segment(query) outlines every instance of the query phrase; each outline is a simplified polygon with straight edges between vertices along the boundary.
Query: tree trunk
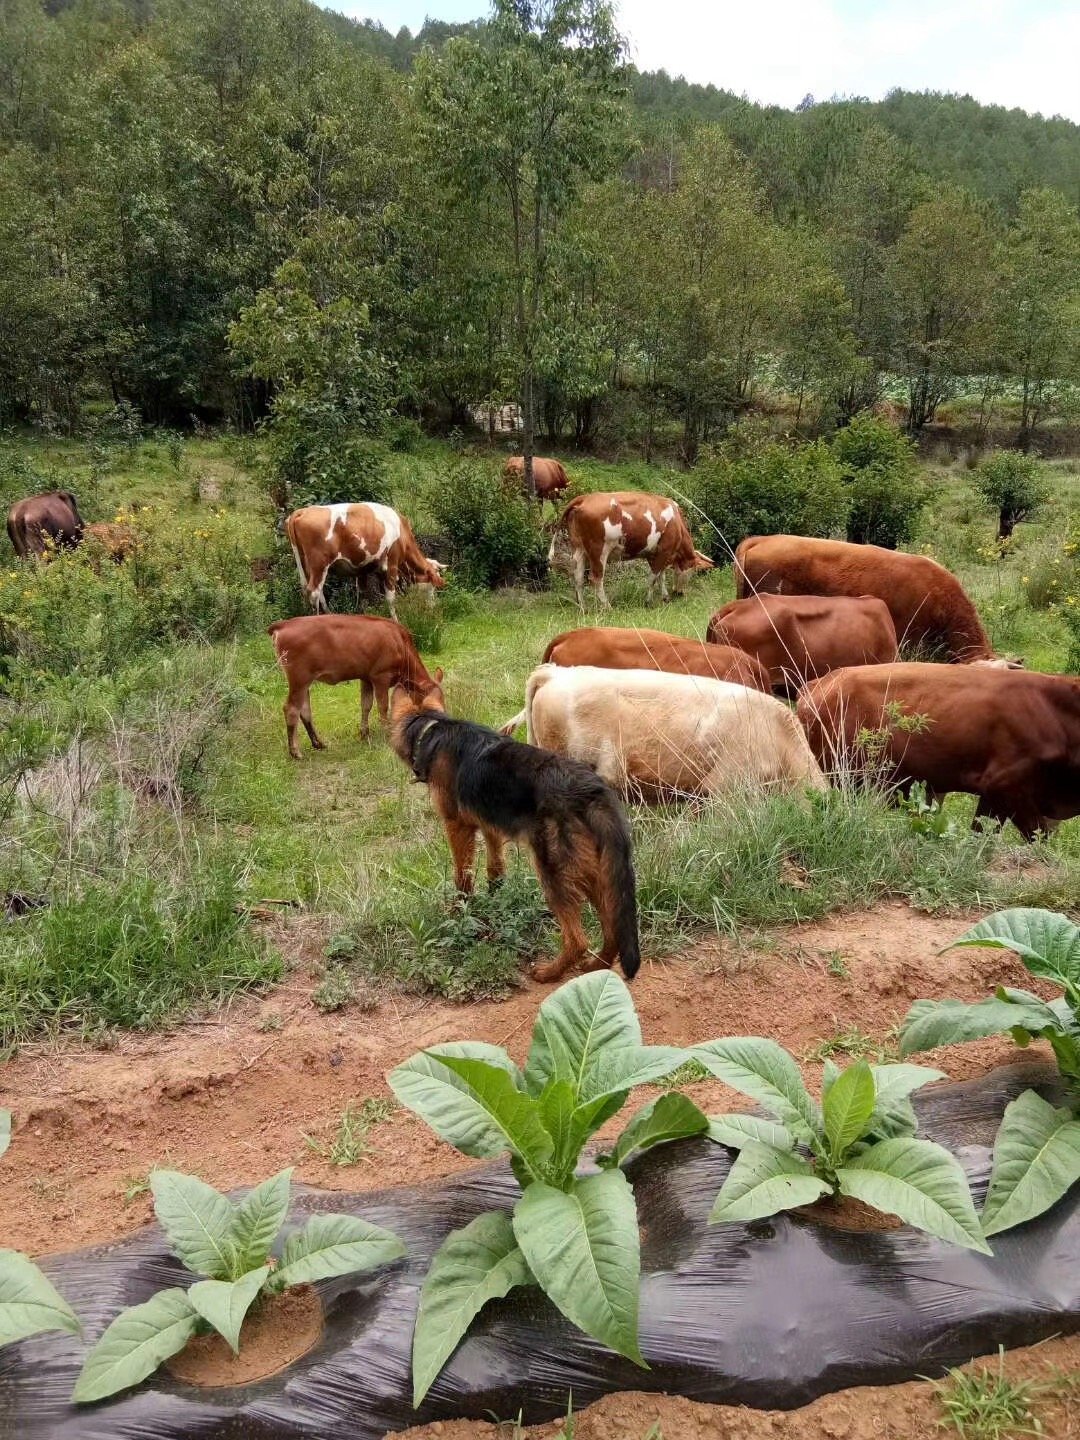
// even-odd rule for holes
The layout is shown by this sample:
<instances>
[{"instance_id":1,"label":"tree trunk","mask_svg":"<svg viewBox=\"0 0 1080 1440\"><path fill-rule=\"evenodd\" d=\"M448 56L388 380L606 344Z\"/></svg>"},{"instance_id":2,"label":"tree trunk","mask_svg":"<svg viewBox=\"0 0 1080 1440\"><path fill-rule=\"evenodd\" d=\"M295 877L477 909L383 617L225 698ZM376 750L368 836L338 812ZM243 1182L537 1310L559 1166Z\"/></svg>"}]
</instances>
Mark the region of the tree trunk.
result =
<instances>
[{"instance_id":1,"label":"tree trunk","mask_svg":"<svg viewBox=\"0 0 1080 1440\"><path fill-rule=\"evenodd\" d=\"M999 515L998 538L999 541L1004 541L1009 539L1014 531L1015 519L1011 512L1007 508L1002 508Z\"/></svg>"}]
</instances>

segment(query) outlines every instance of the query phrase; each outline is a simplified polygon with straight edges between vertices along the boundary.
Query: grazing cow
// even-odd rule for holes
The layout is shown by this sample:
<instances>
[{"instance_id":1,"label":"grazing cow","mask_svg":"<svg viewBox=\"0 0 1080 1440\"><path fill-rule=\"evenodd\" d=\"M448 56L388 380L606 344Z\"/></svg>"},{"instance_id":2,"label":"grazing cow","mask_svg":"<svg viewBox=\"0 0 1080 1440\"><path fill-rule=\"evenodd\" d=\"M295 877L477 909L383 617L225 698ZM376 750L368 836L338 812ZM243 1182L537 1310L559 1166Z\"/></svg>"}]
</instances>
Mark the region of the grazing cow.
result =
<instances>
[{"instance_id":1,"label":"grazing cow","mask_svg":"<svg viewBox=\"0 0 1080 1440\"><path fill-rule=\"evenodd\" d=\"M551 458L533 457L533 480L536 497L541 500L553 498L566 489L569 483L569 478L561 462ZM524 456L512 456L507 459L503 472L504 478L515 481L520 484L524 484Z\"/></svg>"},{"instance_id":2,"label":"grazing cow","mask_svg":"<svg viewBox=\"0 0 1080 1440\"><path fill-rule=\"evenodd\" d=\"M32 554L43 555L49 551L76 547L83 538L84 524L78 510L75 496L67 490L52 490L23 499L12 506L7 516L7 530L16 555L22 558Z\"/></svg>"},{"instance_id":3,"label":"grazing cow","mask_svg":"<svg viewBox=\"0 0 1080 1440\"><path fill-rule=\"evenodd\" d=\"M736 593L739 599L761 592L852 597L876 596L888 606L900 644L924 645L943 650L951 663L988 663L1001 668L1017 668L1016 663L995 656L975 608L951 572L929 558L869 545L786 535L745 538L735 552Z\"/></svg>"},{"instance_id":4,"label":"grazing cow","mask_svg":"<svg viewBox=\"0 0 1080 1440\"><path fill-rule=\"evenodd\" d=\"M844 668L807 685L796 707L814 751L823 766L877 764L881 744L880 774L904 790L921 781L931 796L960 790L978 796L977 815L1012 821L1027 839L1080 812L1080 679L1032 672L916 663ZM868 734L874 749L867 757Z\"/></svg>"},{"instance_id":5,"label":"grazing cow","mask_svg":"<svg viewBox=\"0 0 1080 1440\"><path fill-rule=\"evenodd\" d=\"M110 523L91 523L84 527L84 539L92 537L102 545L115 563L120 564L133 553L137 545L137 536L135 530L127 524L112 522Z\"/></svg>"},{"instance_id":6,"label":"grazing cow","mask_svg":"<svg viewBox=\"0 0 1080 1440\"><path fill-rule=\"evenodd\" d=\"M315 613L329 610L323 590L330 567L339 563L356 572L373 567L381 577L391 615L396 618L396 595L400 577L441 589L445 583L440 563L424 556L417 545L409 520L388 506L372 503L342 503L307 507L289 514L285 527L305 592Z\"/></svg>"},{"instance_id":7,"label":"grazing cow","mask_svg":"<svg viewBox=\"0 0 1080 1440\"><path fill-rule=\"evenodd\" d=\"M556 525L548 558L549 564L567 570L572 576L579 604L583 604L586 562L600 604L609 607L604 585L608 559L645 559L653 573L648 596L650 600L658 585L662 599L667 600L666 570L674 569L680 578L675 585L680 594L687 572L711 570L714 563L694 548L690 533L678 504L666 497L640 492L600 492L576 497L566 507Z\"/></svg>"},{"instance_id":8,"label":"grazing cow","mask_svg":"<svg viewBox=\"0 0 1080 1440\"><path fill-rule=\"evenodd\" d=\"M561 634L548 643L542 662L565 666L589 666L621 670L655 670L678 674L697 675L743 685L766 693L770 691L769 677L763 666L750 655L727 645L715 645L654 630L610 627L585 627ZM527 721L524 709L502 727L501 733L510 734Z\"/></svg>"},{"instance_id":9,"label":"grazing cow","mask_svg":"<svg viewBox=\"0 0 1080 1440\"><path fill-rule=\"evenodd\" d=\"M730 602L712 616L706 632L709 643L736 646L756 657L769 673L770 687L779 693L795 695L802 684L843 666L887 663L898 659L896 631L886 602L870 595L856 598L766 593Z\"/></svg>"},{"instance_id":10,"label":"grazing cow","mask_svg":"<svg viewBox=\"0 0 1080 1440\"><path fill-rule=\"evenodd\" d=\"M601 777L618 790L648 799L711 795L720 790L748 786L826 789L826 784L792 709L770 695L716 679L641 670L616 671L594 667L563 667L547 664L536 669L527 681L525 710L528 742L592 765Z\"/></svg>"},{"instance_id":11,"label":"grazing cow","mask_svg":"<svg viewBox=\"0 0 1080 1440\"><path fill-rule=\"evenodd\" d=\"M400 685L420 699L433 691L443 678L441 668L434 678L425 669L409 631L398 622L379 617L333 614L297 617L276 622L269 627L277 658L289 685L284 707L289 755L299 759L296 737L297 721L301 719L314 749L326 748L314 729L310 703L310 685L316 682L332 685L359 679L361 683L360 739L369 739L369 718L374 699L384 728L388 726L389 690Z\"/></svg>"}]
</instances>

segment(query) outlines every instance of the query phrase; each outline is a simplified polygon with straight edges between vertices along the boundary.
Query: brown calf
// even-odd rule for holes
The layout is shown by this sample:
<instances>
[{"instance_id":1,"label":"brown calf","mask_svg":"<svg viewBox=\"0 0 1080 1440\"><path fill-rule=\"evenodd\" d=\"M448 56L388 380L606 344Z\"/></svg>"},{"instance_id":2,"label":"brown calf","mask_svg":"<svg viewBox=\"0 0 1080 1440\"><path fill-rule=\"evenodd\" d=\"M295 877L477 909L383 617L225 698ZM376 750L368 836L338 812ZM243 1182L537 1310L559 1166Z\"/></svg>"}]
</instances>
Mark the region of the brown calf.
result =
<instances>
[{"instance_id":1,"label":"brown calf","mask_svg":"<svg viewBox=\"0 0 1080 1440\"><path fill-rule=\"evenodd\" d=\"M434 679L425 668L408 630L398 622L379 617L331 614L299 617L276 622L269 628L276 654L289 686L284 708L289 755L299 759L296 737L297 721L302 721L314 749L326 748L313 726L309 691L312 683L337 684L357 679L361 680L361 740L368 740L370 711L375 700L384 729L388 725L389 691L399 685L422 699L442 680L441 668Z\"/></svg>"},{"instance_id":2,"label":"brown calf","mask_svg":"<svg viewBox=\"0 0 1080 1440\"><path fill-rule=\"evenodd\" d=\"M736 646L756 657L767 670L772 688L780 694L795 694L804 682L845 666L888 663L898 659L896 631L886 603L875 597L829 597L765 593L729 603L711 617L707 631L707 640L718 645Z\"/></svg>"},{"instance_id":3,"label":"brown calf","mask_svg":"<svg viewBox=\"0 0 1080 1440\"><path fill-rule=\"evenodd\" d=\"M536 497L541 500L553 498L567 488L570 480L563 466L558 460L539 457L533 457L533 480ZM524 484L524 456L512 456L507 459L503 472L504 478L514 480L519 484Z\"/></svg>"}]
</instances>

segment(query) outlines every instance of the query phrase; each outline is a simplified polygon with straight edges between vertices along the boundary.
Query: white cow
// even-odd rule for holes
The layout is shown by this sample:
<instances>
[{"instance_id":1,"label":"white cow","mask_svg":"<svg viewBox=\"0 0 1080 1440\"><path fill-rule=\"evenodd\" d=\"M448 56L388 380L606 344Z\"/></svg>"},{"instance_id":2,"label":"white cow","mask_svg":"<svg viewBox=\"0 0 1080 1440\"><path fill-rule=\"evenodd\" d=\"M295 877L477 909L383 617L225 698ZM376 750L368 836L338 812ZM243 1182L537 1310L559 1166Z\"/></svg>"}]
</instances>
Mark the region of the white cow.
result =
<instances>
[{"instance_id":1,"label":"white cow","mask_svg":"<svg viewBox=\"0 0 1080 1440\"><path fill-rule=\"evenodd\" d=\"M619 791L649 799L711 795L723 789L746 787L826 790L826 782L793 711L772 696L732 683L698 676L641 670L611 670L590 666L567 667L545 664L533 671L526 685L525 719L528 742L587 763Z\"/></svg>"}]
</instances>

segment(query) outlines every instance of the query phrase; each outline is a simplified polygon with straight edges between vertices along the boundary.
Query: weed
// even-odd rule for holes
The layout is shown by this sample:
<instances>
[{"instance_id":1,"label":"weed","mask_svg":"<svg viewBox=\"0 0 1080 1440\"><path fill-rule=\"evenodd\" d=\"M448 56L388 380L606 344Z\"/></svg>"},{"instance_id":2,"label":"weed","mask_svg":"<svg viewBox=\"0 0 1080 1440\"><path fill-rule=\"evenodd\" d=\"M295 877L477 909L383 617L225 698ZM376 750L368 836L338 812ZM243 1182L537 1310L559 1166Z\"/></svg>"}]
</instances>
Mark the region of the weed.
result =
<instances>
[{"instance_id":1,"label":"weed","mask_svg":"<svg viewBox=\"0 0 1080 1440\"><path fill-rule=\"evenodd\" d=\"M1004 1374L1004 1347L1000 1347L997 1372L983 1368L967 1371L951 1368L946 1379L932 1385L943 1414L941 1427L954 1429L966 1440L1003 1440L1020 1435L1042 1435L1042 1427L1032 1412L1032 1403L1040 1388L1029 1381L1012 1382Z\"/></svg>"},{"instance_id":2,"label":"weed","mask_svg":"<svg viewBox=\"0 0 1080 1440\"><path fill-rule=\"evenodd\" d=\"M367 1139L370 1128L388 1119L397 1107L391 1100L368 1098L358 1106L350 1103L343 1113L333 1136L328 1142L307 1134L303 1137L308 1148L332 1165L344 1167L355 1165L372 1151Z\"/></svg>"},{"instance_id":3,"label":"weed","mask_svg":"<svg viewBox=\"0 0 1080 1440\"><path fill-rule=\"evenodd\" d=\"M822 1039L806 1051L802 1058L805 1063L819 1063L837 1054L848 1055L852 1060L868 1058L878 1065L897 1058L897 1048L895 1027L884 1040L878 1040L862 1031L857 1025L852 1025L832 1036Z\"/></svg>"},{"instance_id":4,"label":"weed","mask_svg":"<svg viewBox=\"0 0 1080 1440\"><path fill-rule=\"evenodd\" d=\"M150 1192L150 1171L143 1174L130 1174L125 1176L122 1182L121 1192L125 1205L129 1204L142 1195Z\"/></svg>"},{"instance_id":5,"label":"weed","mask_svg":"<svg viewBox=\"0 0 1080 1440\"><path fill-rule=\"evenodd\" d=\"M850 973L846 957L841 950L835 950L828 953L826 960L826 968L829 975L835 978L846 980L850 978Z\"/></svg>"},{"instance_id":6,"label":"weed","mask_svg":"<svg viewBox=\"0 0 1080 1440\"><path fill-rule=\"evenodd\" d=\"M709 1072L697 1059L691 1058L680 1065L660 1082L668 1089L679 1089L688 1085L696 1084L709 1079Z\"/></svg>"},{"instance_id":7,"label":"weed","mask_svg":"<svg viewBox=\"0 0 1080 1440\"><path fill-rule=\"evenodd\" d=\"M283 1027L283 1017L279 1011L268 1011L260 1018L257 1029L263 1033L279 1032Z\"/></svg>"},{"instance_id":8,"label":"weed","mask_svg":"<svg viewBox=\"0 0 1080 1440\"><path fill-rule=\"evenodd\" d=\"M311 999L316 1008L325 1013L332 1013L343 1009L354 999L354 989L352 977L343 967L336 965L328 969L324 977L312 992Z\"/></svg>"}]
</instances>

